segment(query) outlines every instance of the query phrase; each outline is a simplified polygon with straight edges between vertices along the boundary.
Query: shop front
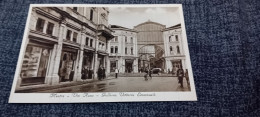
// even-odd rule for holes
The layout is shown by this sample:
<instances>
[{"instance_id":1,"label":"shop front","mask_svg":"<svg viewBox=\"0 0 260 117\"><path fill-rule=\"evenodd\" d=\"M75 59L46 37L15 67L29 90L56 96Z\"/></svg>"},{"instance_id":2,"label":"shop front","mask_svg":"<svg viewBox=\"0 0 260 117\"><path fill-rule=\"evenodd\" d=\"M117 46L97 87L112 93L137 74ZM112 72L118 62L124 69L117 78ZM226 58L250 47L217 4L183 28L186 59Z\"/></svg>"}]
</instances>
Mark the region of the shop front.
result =
<instances>
[{"instance_id":1,"label":"shop front","mask_svg":"<svg viewBox=\"0 0 260 117\"><path fill-rule=\"evenodd\" d=\"M73 81L74 76L76 67L77 52L78 50L74 48L70 48L65 46L64 48L63 46L61 57L59 70L60 82Z\"/></svg>"},{"instance_id":2,"label":"shop front","mask_svg":"<svg viewBox=\"0 0 260 117\"><path fill-rule=\"evenodd\" d=\"M39 84L43 84L45 83L45 79L47 72L49 64L50 56L51 56L50 54L53 48L53 45L44 44L30 41L26 48L23 61L20 75L21 79L21 86L32 85Z\"/></svg>"},{"instance_id":3,"label":"shop front","mask_svg":"<svg viewBox=\"0 0 260 117\"><path fill-rule=\"evenodd\" d=\"M133 64L134 60L132 59L125 59L125 73L132 73L133 71Z\"/></svg>"},{"instance_id":4,"label":"shop front","mask_svg":"<svg viewBox=\"0 0 260 117\"><path fill-rule=\"evenodd\" d=\"M93 71L94 73L93 68L93 63L94 65L93 59L94 53L90 51L84 51L83 61L82 66L82 74L81 78L82 77L81 79L93 79Z\"/></svg>"}]
</instances>

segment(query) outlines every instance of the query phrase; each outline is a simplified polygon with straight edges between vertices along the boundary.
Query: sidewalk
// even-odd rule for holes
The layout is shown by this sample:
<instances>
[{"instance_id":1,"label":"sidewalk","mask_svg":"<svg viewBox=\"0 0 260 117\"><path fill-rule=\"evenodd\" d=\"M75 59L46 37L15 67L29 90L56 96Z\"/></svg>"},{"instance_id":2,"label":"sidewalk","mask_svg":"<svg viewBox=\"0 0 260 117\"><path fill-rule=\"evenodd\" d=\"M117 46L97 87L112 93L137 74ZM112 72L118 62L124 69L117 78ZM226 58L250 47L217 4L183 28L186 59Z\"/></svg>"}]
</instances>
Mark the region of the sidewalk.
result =
<instances>
[{"instance_id":1,"label":"sidewalk","mask_svg":"<svg viewBox=\"0 0 260 117\"><path fill-rule=\"evenodd\" d=\"M90 83L99 82L99 80L97 79L90 79L92 80L83 81L79 81L63 82L58 83L60 84L54 85L43 84L37 85L25 86L17 88L15 91L15 93L34 93L40 91L51 90L61 88L67 87L76 86L82 85ZM109 77L103 80L100 81L112 80L110 79L116 79L113 77Z\"/></svg>"}]
</instances>

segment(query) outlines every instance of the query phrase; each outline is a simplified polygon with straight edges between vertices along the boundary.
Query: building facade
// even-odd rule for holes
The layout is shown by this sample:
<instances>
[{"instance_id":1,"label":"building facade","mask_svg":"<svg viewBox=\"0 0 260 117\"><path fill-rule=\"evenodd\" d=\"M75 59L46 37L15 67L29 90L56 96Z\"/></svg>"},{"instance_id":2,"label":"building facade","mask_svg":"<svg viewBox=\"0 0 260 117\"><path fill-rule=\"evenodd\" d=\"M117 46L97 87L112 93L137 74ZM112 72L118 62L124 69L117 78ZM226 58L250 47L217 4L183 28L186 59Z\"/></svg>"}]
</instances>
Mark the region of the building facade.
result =
<instances>
[{"instance_id":1,"label":"building facade","mask_svg":"<svg viewBox=\"0 0 260 117\"><path fill-rule=\"evenodd\" d=\"M109 53L109 57L110 67L109 72L115 72L116 67L118 69L120 73L137 73L138 71L138 62L137 43L137 33L135 30L115 25L111 25L111 28L113 31L114 38L113 39L109 41L109 48L110 46Z\"/></svg>"},{"instance_id":2,"label":"building facade","mask_svg":"<svg viewBox=\"0 0 260 117\"><path fill-rule=\"evenodd\" d=\"M180 24L164 29L163 32L165 56L164 56L166 64L165 69L168 71L172 71L170 72L176 73L178 69L178 68L183 67L181 68L186 69L185 54L183 47L183 42L182 33L181 24Z\"/></svg>"},{"instance_id":3,"label":"building facade","mask_svg":"<svg viewBox=\"0 0 260 117\"><path fill-rule=\"evenodd\" d=\"M107 42L113 38L112 30L108 28L108 14L109 16L108 8L100 7L94 8L96 7L34 7L32 10L29 25L29 29L27 34L25 54L24 55L19 78L17 83L18 87L22 86L38 84L48 84L53 85L61 83L59 82L76 81L82 81L82 71L87 68L93 72L93 76L86 78L88 79L92 79L96 77L96 72L99 66L108 68L106 60L108 59Z\"/></svg>"}]
</instances>

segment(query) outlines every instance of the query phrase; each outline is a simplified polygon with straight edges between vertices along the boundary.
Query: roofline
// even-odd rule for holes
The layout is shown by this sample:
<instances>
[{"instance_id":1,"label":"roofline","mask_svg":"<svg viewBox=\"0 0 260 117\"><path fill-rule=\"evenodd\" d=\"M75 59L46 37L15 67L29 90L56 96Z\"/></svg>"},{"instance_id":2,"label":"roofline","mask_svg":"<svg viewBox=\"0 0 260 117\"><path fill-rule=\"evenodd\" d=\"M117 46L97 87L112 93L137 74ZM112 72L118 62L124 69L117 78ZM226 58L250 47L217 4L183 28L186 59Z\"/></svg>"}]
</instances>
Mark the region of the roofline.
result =
<instances>
[{"instance_id":1,"label":"roofline","mask_svg":"<svg viewBox=\"0 0 260 117\"><path fill-rule=\"evenodd\" d=\"M142 25L151 23L163 26L164 27L165 27L167 26L156 22L151 21L147 21L142 23L141 23L135 26L134 27L134 28L138 27Z\"/></svg>"}]
</instances>

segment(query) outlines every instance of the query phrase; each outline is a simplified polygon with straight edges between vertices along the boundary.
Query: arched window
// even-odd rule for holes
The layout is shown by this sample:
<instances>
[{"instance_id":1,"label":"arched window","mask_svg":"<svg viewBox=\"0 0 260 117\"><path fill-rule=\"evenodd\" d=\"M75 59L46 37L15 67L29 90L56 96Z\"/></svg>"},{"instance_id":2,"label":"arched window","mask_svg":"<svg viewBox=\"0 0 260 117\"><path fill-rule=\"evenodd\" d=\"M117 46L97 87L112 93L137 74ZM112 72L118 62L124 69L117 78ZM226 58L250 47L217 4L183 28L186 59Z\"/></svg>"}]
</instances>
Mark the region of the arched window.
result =
<instances>
[{"instance_id":1,"label":"arched window","mask_svg":"<svg viewBox=\"0 0 260 117\"><path fill-rule=\"evenodd\" d=\"M176 41L178 41L178 35L175 35Z\"/></svg>"},{"instance_id":2,"label":"arched window","mask_svg":"<svg viewBox=\"0 0 260 117\"><path fill-rule=\"evenodd\" d=\"M173 49L172 50L172 46L170 46L170 53L172 53Z\"/></svg>"},{"instance_id":3,"label":"arched window","mask_svg":"<svg viewBox=\"0 0 260 117\"><path fill-rule=\"evenodd\" d=\"M115 46L115 53L118 53L118 48L119 47Z\"/></svg>"},{"instance_id":4,"label":"arched window","mask_svg":"<svg viewBox=\"0 0 260 117\"><path fill-rule=\"evenodd\" d=\"M171 36L169 36L169 42L171 42Z\"/></svg>"},{"instance_id":5,"label":"arched window","mask_svg":"<svg viewBox=\"0 0 260 117\"><path fill-rule=\"evenodd\" d=\"M180 54L180 50L179 46L175 47L177 48L177 53Z\"/></svg>"},{"instance_id":6,"label":"arched window","mask_svg":"<svg viewBox=\"0 0 260 117\"><path fill-rule=\"evenodd\" d=\"M90 39L90 47L92 47L93 43L93 39Z\"/></svg>"},{"instance_id":7,"label":"arched window","mask_svg":"<svg viewBox=\"0 0 260 117\"><path fill-rule=\"evenodd\" d=\"M109 52L113 53L114 49L112 45L111 47L111 51Z\"/></svg>"},{"instance_id":8,"label":"arched window","mask_svg":"<svg viewBox=\"0 0 260 117\"><path fill-rule=\"evenodd\" d=\"M133 55L133 47L131 47L131 55Z\"/></svg>"},{"instance_id":9,"label":"arched window","mask_svg":"<svg viewBox=\"0 0 260 117\"><path fill-rule=\"evenodd\" d=\"M86 40L85 45L88 46L89 44L89 37L86 37Z\"/></svg>"},{"instance_id":10,"label":"arched window","mask_svg":"<svg viewBox=\"0 0 260 117\"><path fill-rule=\"evenodd\" d=\"M125 54L127 54L127 47L125 47Z\"/></svg>"},{"instance_id":11,"label":"arched window","mask_svg":"<svg viewBox=\"0 0 260 117\"><path fill-rule=\"evenodd\" d=\"M127 36L125 36L125 43L127 43Z\"/></svg>"},{"instance_id":12,"label":"arched window","mask_svg":"<svg viewBox=\"0 0 260 117\"><path fill-rule=\"evenodd\" d=\"M131 37L131 43L133 43L133 37Z\"/></svg>"},{"instance_id":13,"label":"arched window","mask_svg":"<svg viewBox=\"0 0 260 117\"><path fill-rule=\"evenodd\" d=\"M117 42L118 40L118 36L115 36L114 42Z\"/></svg>"}]
</instances>

